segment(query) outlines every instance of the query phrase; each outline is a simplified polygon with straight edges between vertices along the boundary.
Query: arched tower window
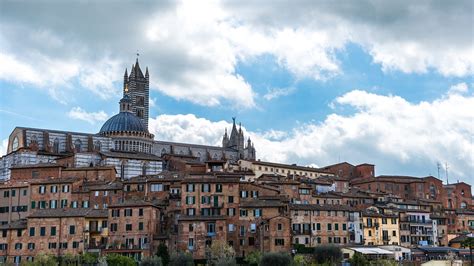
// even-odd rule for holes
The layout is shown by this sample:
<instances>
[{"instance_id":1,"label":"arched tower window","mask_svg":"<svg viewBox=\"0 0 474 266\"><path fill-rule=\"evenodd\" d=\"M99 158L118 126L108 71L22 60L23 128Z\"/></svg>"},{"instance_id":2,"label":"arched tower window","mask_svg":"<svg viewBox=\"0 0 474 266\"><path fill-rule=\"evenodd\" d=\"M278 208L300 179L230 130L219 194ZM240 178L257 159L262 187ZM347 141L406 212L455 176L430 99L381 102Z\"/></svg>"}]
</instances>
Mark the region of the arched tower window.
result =
<instances>
[{"instance_id":1,"label":"arched tower window","mask_svg":"<svg viewBox=\"0 0 474 266\"><path fill-rule=\"evenodd\" d=\"M164 147L161 151L161 155L162 157L165 153L166 155L166 150Z\"/></svg>"},{"instance_id":2,"label":"arched tower window","mask_svg":"<svg viewBox=\"0 0 474 266\"><path fill-rule=\"evenodd\" d=\"M126 162L127 161L121 161L120 170L120 175L121 179L125 179Z\"/></svg>"},{"instance_id":3,"label":"arched tower window","mask_svg":"<svg viewBox=\"0 0 474 266\"><path fill-rule=\"evenodd\" d=\"M148 163L144 162L146 163L143 163L142 168L142 174L144 177L147 173Z\"/></svg>"},{"instance_id":4,"label":"arched tower window","mask_svg":"<svg viewBox=\"0 0 474 266\"><path fill-rule=\"evenodd\" d=\"M82 143L80 139L76 139L74 143L74 148L76 152L81 152L81 149Z\"/></svg>"},{"instance_id":5,"label":"arched tower window","mask_svg":"<svg viewBox=\"0 0 474 266\"><path fill-rule=\"evenodd\" d=\"M53 152L55 153L59 153L59 142L58 138L55 138L53 142Z\"/></svg>"},{"instance_id":6,"label":"arched tower window","mask_svg":"<svg viewBox=\"0 0 474 266\"><path fill-rule=\"evenodd\" d=\"M94 145L94 150L99 151L101 150L101 142L100 141L96 141Z\"/></svg>"}]
</instances>

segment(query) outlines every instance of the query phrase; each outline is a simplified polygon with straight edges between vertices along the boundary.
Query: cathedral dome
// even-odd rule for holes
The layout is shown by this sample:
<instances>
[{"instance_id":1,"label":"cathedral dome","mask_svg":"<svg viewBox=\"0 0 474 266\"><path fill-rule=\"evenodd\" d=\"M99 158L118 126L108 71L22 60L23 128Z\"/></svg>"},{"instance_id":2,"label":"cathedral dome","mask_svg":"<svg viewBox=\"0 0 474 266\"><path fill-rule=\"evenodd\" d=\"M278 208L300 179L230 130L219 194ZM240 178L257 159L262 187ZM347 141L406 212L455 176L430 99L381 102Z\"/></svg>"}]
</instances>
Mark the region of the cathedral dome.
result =
<instances>
[{"instance_id":1,"label":"cathedral dome","mask_svg":"<svg viewBox=\"0 0 474 266\"><path fill-rule=\"evenodd\" d=\"M146 127L140 118L139 118L134 114L130 112L121 112L106 121L100 130L99 134L102 134L110 132L138 132L149 133Z\"/></svg>"}]
</instances>

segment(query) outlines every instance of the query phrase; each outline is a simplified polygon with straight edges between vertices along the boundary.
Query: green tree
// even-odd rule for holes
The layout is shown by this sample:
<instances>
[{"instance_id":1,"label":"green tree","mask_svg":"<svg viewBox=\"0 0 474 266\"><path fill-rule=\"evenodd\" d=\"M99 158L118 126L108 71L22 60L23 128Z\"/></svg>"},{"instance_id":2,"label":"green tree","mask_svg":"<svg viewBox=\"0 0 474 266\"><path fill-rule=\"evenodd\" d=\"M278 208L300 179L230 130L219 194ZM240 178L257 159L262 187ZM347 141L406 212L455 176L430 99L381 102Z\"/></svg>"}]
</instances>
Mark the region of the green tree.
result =
<instances>
[{"instance_id":1,"label":"green tree","mask_svg":"<svg viewBox=\"0 0 474 266\"><path fill-rule=\"evenodd\" d=\"M170 261L168 266L194 266L194 261L192 257L189 253L177 253L179 254L174 254L170 257Z\"/></svg>"},{"instance_id":2,"label":"green tree","mask_svg":"<svg viewBox=\"0 0 474 266\"><path fill-rule=\"evenodd\" d=\"M56 266L57 264L56 258L50 255L40 254L36 256L34 262L30 262L26 263L26 265L31 266Z\"/></svg>"},{"instance_id":3,"label":"green tree","mask_svg":"<svg viewBox=\"0 0 474 266\"><path fill-rule=\"evenodd\" d=\"M363 266L368 265L368 262L364 255L363 255L358 252L356 252L349 261L350 265L353 266Z\"/></svg>"},{"instance_id":4,"label":"green tree","mask_svg":"<svg viewBox=\"0 0 474 266\"><path fill-rule=\"evenodd\" d=\"M262 256L260 263L260 266L286 266L291 265L292 261L292 259L290 255L285 253L267 253Z\"/></svg>"},{"instance_id":5,"label":"green tree","mask_svg":"<svg viewBox=\"0 0 474 266\"><path fill-rule=\"evenodd\" d=\"M166 245L162 243L158 246L158 249L156 255L161 258L161 259L163 266L168 266L170 259L170 257L168 249Z\"/></svg>"},{"instance_id":6,"label":"green tree","mask_svg":"<svg viewBox=\"0 0 474 266\"><path fill-rule=\"evenodd\" d=\"M338 263L341 261L342 257L342 252L340 248L332 245L321 245L323 246L319 246L314 249L314 258L316 262L320 264L323 263L328 262L331 264Z\"/></svg>"},{"instance_id":7,"label":"green tree","mask_svg":"<svg viewBox=\"0 0 474 266\"><path fill-rule=\"evenodd\" d=\"M470 259L471 265L474 265L473 255L472 253L474 246L474 237L468 237L460 243L465 248L469 248L470 252Z\"/></svg>"},{"instance_id":8,"label":"green tree","mask_svg":"<svg viewBox=\"0 0 474 266\"><path fill-rule=\"evenodd\" d=\"M126 256L124 256L117 254L110 254L106 256L106 260L108 265L121 266L136 266L136 262L131 258Z\"/></svg>"},{"instance_id":9,"label":"green tree","mask_svg":"<svg viewBox=\"0 0 474 266\"><path fill-rule=\"evenodd\" d=\"M244 260L250 265L248 266L258 266L260 262L262 257L262 253L259 251L252 251L246 256Z\"/></svg>"},{"instance_id":10,"label":"green tree","mask_svg":"<svg viewBox=\"0 0 474 266\"><path fill-rule=\"evenodd\" d=\"M308 265L308 263L305 257L301 254L296 254L298 255L295 255L293 259L294 263L295 266L304 266Z\"/></svg>"},{"instance_id":11,"label":"green tree","mask_svg":"<svg viewBox=\"0 0 474 266\"><path fill-rule=\"evenodd\" d=\"M78 257L69 253L67 253L61 257L60 260L61 261L60 265L63 266L69 266L76 265L79 259Z\"/></svg>"},{"instance_id":12,"label":"green tree","mask_svg":"<svg viewBox=\"0 0 474 266\"><path fill-rule=\"evenodd\" d=\"M97 255L92 253L86 252L81 257L81 259L80 259L83 265L92 265L98 262L98 257Z\"/></svg>"},{"instance_id":13,"label":"green tree","mask_svg":"<svg viewBox=\"0 0 474 266\"><path fill-rule=\"evenodd\" d=\"M154 257L147 257L143 258L139 264L141 266L163 266L162 260L161 258L157 256L152 256Z\"/></svg>"}]
</instances>

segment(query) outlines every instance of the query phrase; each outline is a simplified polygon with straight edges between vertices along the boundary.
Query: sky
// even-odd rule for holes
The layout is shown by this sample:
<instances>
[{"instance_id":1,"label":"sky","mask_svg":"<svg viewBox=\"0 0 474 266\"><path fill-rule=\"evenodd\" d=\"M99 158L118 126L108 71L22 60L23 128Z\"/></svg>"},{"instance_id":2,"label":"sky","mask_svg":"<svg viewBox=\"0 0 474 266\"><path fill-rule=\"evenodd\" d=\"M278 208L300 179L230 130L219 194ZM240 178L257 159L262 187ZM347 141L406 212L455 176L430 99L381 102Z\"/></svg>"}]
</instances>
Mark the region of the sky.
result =
<instances>
[{"instance_id":1,"label":"sky","mask_svg":"<svg viewBox=\"0 0 474 266\"><path fill-rule=\"evenodd\" d=\"M376 164L376 175L436 176L446 180L446 164L450 181L459 180L474 184L474 5L472 1L266 1L66 1L0 1L0 153L5 154L9 134L18 126L96 133L104 122L118 111L124 71L138 59L142 68L149 67L151 83L150 131L160 140L219 145L225 128L230 129L232 117L237 117L245 132L255 144L258 159L319 167L345 161L355 164L366 163Z\"/></svg>"}]
</instances>

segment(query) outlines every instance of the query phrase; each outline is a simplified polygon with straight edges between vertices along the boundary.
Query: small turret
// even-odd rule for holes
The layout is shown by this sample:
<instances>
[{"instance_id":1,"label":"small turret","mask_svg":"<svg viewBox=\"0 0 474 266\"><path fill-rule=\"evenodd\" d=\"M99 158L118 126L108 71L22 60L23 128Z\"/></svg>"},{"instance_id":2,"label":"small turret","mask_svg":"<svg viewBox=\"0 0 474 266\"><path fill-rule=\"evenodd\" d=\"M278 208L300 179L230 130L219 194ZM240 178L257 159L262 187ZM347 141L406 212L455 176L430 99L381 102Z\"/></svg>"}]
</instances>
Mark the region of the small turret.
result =
<instances>
[{"instance_id":1,"label":"small turret","mask_svg":"<svg viewBox=\"0 0 474 266\"><path fill-rule=\"evenodd\" d=\"M229 140L227 132L227 127L225 130L225 133L222 140L222 146L223 148L227 148L229 143Z\"/></svg>"},{"instance_id":2,"label":"small turret","mask_svg":"<svg viewBox=\"0 0 474 266\"><path fill-rule=\"evenodd\" d=\"M124 74L124 81L123 85L124 95L126 92L126 90L128 86L128 76L127 67Z\"/></svg>"},{"instance_id":3,"label":"small turret","mask_svg":"<svg viewBox=\"0 0 474 266\"><path fill-rule=\"evenodd\" d=\"M131 107L130 108L131 101L130 97L126 94L122 98L119 103L120 105L120 112L132 112Z\"/></svg>"}]
</instances>

